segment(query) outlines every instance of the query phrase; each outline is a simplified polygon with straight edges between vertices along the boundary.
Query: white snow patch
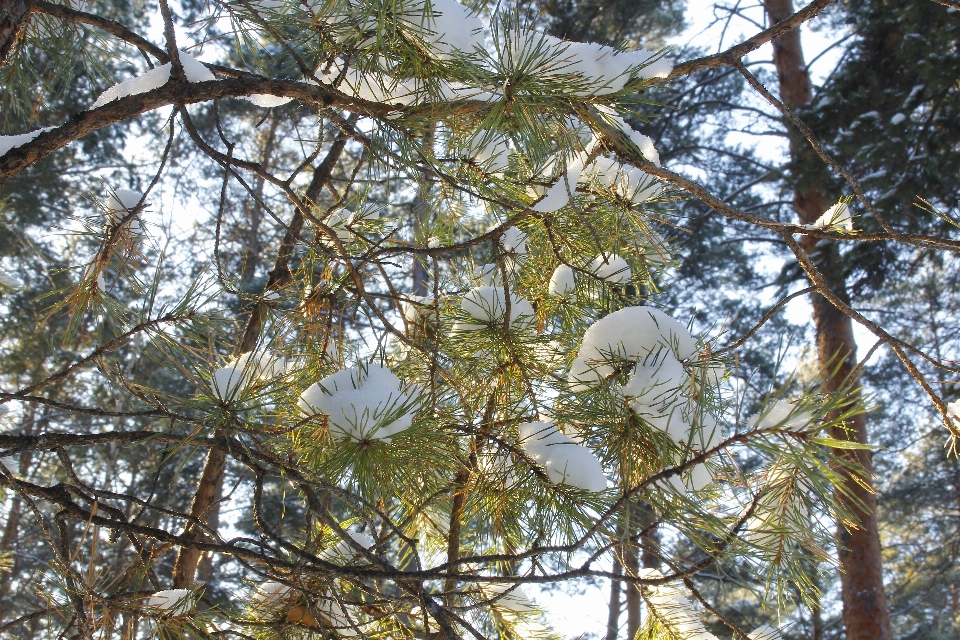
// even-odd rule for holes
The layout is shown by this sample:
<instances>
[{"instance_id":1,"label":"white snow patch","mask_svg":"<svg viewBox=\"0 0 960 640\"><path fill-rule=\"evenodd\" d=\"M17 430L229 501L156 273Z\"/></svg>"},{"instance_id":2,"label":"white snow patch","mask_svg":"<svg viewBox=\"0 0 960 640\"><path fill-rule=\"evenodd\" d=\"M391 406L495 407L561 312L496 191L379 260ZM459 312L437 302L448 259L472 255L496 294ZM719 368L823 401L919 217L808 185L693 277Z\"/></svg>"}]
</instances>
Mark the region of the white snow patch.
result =
<instances>
[{"instance_id":1,"label":"white snow patch","mask_svg":"<svg viewBox=\"0 0 960 640\"><path fill-rule=\"evenodd\" d=\"M848 232L853 231L853 221L848 204L843 202L839 202L826 211L813 223L807 226L808 228L815 229L822 229L837 228Z\"/></svg>"},{"instance_id":2,"label":"white snow patch","mask_svg":"<svg viewBox=\"0 0 960 640\"><path fill-rule=\"evenodd\" d=\"M575 274L573 268L567 265L561 264L554 271L550 279L548 293L552 296L565 298L569 298L575 294L576 286Z\"/></svg>"},{"instance_id":3,"label":"white snow patch","mask_svg":"<svg viewBox=\"0 0 960 640\"><path fill-rule=\"evenodd\" d=\"M193 607L193 593L188 589L173 589L155 592L144 604L144 608L153 609L161 612L165 615L178 616L186 615Z\"/></svg>"},{"instance_id":4,"label":"white snow patch","mask_svg":"<svg viewBox=\"0 0 960 640\"><path fill-rule=\"evenodd\" d=\"M54 129L54 127L45 127L34 131L22 134L12 135L0 136L0 156L4 155L12 149L17 148L31 141L41 134Z\"/></svg>"},{"instance_id":5,"label":"white snow patch","mask_svg":"<svg viewBox=\"0 0 960 640\"><path fill-rule=\"evenodd\" d=\"M481 286L470 290L461 301L461 308L473 318L484 323L502 324L507 313L503 288L494 286ZM511 292L510 297L509 325L511 329L520 329L527 328L533 322L534 314L532 306L526 299ZM461 330L474 330L482 328L484 325L469 323L459 323L455 328Z\"/></svg>"},{"instance_id":6,"label":"white snow patch","mask_svg":"<svg viewBox=\"0 0 960 640\"><path fill-rule=\"evenodd\" d=\"M413 414L418 398L413 391L405 391L402 383L392 371L383 365L373 364L366 368L356 367L339 371L324 378L308 388L301 394L298 405L302 412L309 415L320 413L328 416L331 431L335 436L358 441L373 439L389 441L392 436L412 426Z\"/></svg>"},{"instance_id":7,"label":"white snow patch","mask_svg":"<svg viewBox=\"0 0 960 640\"><path fill-rule=\"evenodd\" d=\"M23 281L7 271L0 270L0 287L12 290L20 290L24 285Z\"/></svg>"},{"instance_id":8,"label":"white snow patch","mask_svg":"<svg viewBox=\"0 0 960 640\"><path fill-rule=\"evenodd\" d=\"M519 432L522 446L529 456L544 467L551 480L558 484L567 484L592 493L606 490L607 482L601 463L590 450L576 443L557 429L554 425L543 422L531 422L520 425Z\"/></svg>"},{"instance_id":9,"label":"white snow patch","mask_svg":"<svg viewBox=\"0 0 960 640\"><path fill-rule=\"evenodd\" d=\"M163 86L169 81L172 67L170 62L148 71L141 75L126 80L114 85L103 92L89 109L95 109L117 100L133 95L145 93ZM196 83L215 80L215 76L206 66L181 50L179 58L187 80L192 83Z\"/></svg>"},{"instance_id":10,"label":"white snow patch","mask_svg":"<svg viewBox=\"0 0 960 640\"><path fill-rule=\"evenodd\" d=\"M622 285L629 281L631 277L631 268L625 259L614 253L598 256L588 265L588 270L598 278L614 285Z\"/></svg>"}]
</instances>

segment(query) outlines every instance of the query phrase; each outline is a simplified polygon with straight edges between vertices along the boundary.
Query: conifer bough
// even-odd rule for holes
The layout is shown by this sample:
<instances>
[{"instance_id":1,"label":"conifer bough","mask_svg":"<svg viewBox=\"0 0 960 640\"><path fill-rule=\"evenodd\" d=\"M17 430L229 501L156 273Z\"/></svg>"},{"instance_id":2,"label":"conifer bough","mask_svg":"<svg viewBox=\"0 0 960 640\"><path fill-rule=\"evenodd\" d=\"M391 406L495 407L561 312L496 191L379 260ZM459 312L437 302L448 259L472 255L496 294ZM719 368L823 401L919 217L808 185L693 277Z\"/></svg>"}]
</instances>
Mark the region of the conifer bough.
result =
<instances>
[{"instance_id":1,"label":"conifer bough","mask_svg":"<svg viewBox=\"0 0 960 640\"><path fill-rule=\"evenodd\" d=\"M726 53L672 68L665 53L560 41L493 10L481 18L453 0L236 1L198 8L207 39L186 29L188 16L162 1L163 46L91 7L32 1L2 33L10 78L36 54L74 65L73 51L44 49L51 30L95 34L116 46L132 46L145 56L67 121L0 136L0 180L8 180L92 133L169 106L166 147L140 191L113 184L104 204L91 197L85 236L91 251L71 253L67 282L53 291L15 268L0 273L0 303L22 294L50 298L47 326L63 344L89 346L40 379L4 384L5 421L23 420L40 406L91 419L73 431L0 436L0 486L34 517L50 568L32 584L46 605L0 621L0 628L91 637L302 637L493 638L558 636L536 603L534 585L602 578L622 581L647 601L647 638L778 638L779 631L766 625L751 632L727 618L694 588L690 578L713 568L745 563L769 586L764 598L775 599L789 585L809 600L818 596L803 563L833 544L822 515L829 512L854 525L844 481L859 468L838 453L852 445L828 435L863 408L848 401L855 390L809 388L789 401L776 389L759 399L760 414L742 422L728 339L660 307L655 293L669 270L665 220L679 185L725 216L789 238L798 233L850 242L892 240L950 247L950 239L860 235L845 199L808 228L758 218L719 201L694 182L662 167L654 141L626 121L637 114L637 97L655 83L701 68L729 64L829 5L819 1ZM215 195L207 268L186 274L165 263L157 224L170 204L160 195L179 145L187 145L209 172L191 178ZM224 257L237 243L227 232L234 188L270 216L284 240L252 239L275 252L265 283ZM258 121L306 122L313 128L265 145L274 154L250 155ZM640 547L661 569L631 567L624 555ZM63 95L45 94L41 120L53 117ZM653 529L671 533L677 544L651 544ZM904 351L912 347L871 324L880 337ZM198 581L202 553L216 565ZM410 286L414 267L426 275L419 291ZM957 412L933 395L948 422ZM118 466L121 443L136 456ZM830 299L810 264L811 284ZM190 458L196 447L208 451L202 464Z\"/></svg>"}]
</instances>

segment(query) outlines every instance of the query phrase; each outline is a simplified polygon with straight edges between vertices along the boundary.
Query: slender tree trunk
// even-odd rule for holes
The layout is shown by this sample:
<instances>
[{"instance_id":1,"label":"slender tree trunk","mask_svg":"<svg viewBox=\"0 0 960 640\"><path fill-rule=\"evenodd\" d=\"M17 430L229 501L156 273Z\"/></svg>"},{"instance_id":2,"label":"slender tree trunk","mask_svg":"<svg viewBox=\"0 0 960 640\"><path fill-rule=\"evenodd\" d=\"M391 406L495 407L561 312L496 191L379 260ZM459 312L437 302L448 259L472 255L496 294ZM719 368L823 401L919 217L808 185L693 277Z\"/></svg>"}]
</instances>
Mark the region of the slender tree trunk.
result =
<instances>
[{"instance_id":1,"label":"slender tree trunk","mask_svg":"<svg viewBox=\"0 0 960 640\"><path fill-rule=\"evenodd\" d=\"M215 490L214 502L211 506L207 524L214 531L218 531L220 522L220 514L223 497L223 474L221 474L219 482ZM209 553L202 555L199 561L197 573L201 582L207 585L211 585L215 577L215 566L213 560L213 554Z\"/></svg>"},{"instance_id":2,"label":"slender tree trunk","mask_svg":"<svg viewBox=\"0 0 960 640\"><path fill-rule=\"evenodd\" d=\"M261 261L262 244L260 238L260 230L263 214L261 203L263 199L266 180L263 176L258 175L254 178L253 185L254 198L245 201L243 207L247 220L247 228L244 233L245 243L239 289L245 292L249 290ZM266 138L263 147L261 158L261 165L269 172L276 143L276 132L280 122L280 118L276 116L270 119L270 124L265 134Z\"/></svg>"},{"instance_id":3,"label":"slender tree trunk","mask_svg":"<svg viewBox=\"0 0 960 640\"><path fill-rule=\"evenodd\" d=\"M425 175L421 175L417 193L412 204L412 222L415 236L429 218L428 201L428 195L431 185L429 177ZM428 293L428 274L425 266L419 258L414 255L412 269L412 294L423 296ZM434 133L432 127L423 136L424 147L431 148L434 142Z\"/></svg>"},{"instance_id":4,"label":"slender tree trunk","mask_svg":"<svg viewBox=\"0 0 960 640\"><path fill-rule=\"evenodd\" d=\"M626 590L625 605L627 616L627 640L634 640L641 626L641 603L642 599L639 587L628 582ZM631 543L625 543L623 550L623 564L624 572L630 576L635 576L639 573L640 561L640 555L638 546Z\"/></svg>"},{"instance_id":5,"label":"slender tree trunk","mask_svg":"<svg viewBox=\"0 0 960 640\"><path fill-rule=\"evenodd\" d=\"M217 502L218 486L222 482L226 459L226 450L213 446L208 453L203 472L191 508L190 515L209 525L214 506ZM297 210L279 248L274 268L269 274L266 290L278 288L289 282L291 277L289 262L303 223L303 215ZM346 135L341 133L334 142L324 161L314 171L312 179L305 193L307 202L313 202L318 198L323 187L329 179L346 143ZM173 582L175 588L192 588L201 554L197 549L181 548L174 565ZM242 338L234 352L238 354L254 349L259 338L265 311L262 303L257 303L250 316ZM184 535L198 540L203 538L203 532L197 527L189 525L185 528ZM224 434L217 430L214 435L221 438Z\"/></svg>"},{"instance_id":6,"label":"slender tree trunk","mask_svg":"<svg viewBox=\"0 0 960 640\"><path fill-rule=\"evenodd\" d=\"M844 488L863 503L865 511L848 504L859 518L860 526L852 531L838 523L838 538L843 618L847 640L890 640L892 636L887 600L883 587L882 560L876 512L877 504L876 495L845 470L838 469L846 478ZM819 362L824 374L822 382L826 392L857 388L859 384L850 375L857 361L852 321L819 295L813 295L812 302ZM774 41L774 63L778 72L781 100L792 109L800 109L812 101L811 80L804 61L799 30L791 30ZM848 300L837 244L805 238L802 244L828 279L832 289L841 299ZM822 185L816 181L805 180L794 185L794 205L803 223L812 223L829 207ZM845 428L834 428L831 436L860 443L868 443L866 417L861 414L847 421ZM764 4L772 24L784 20L793 13L792 0L765 0ZM836 451L840 455L851 457L863 467L868 479L872 474L872 456L869 451ZM807 147L806 142L794 133L791 137L791 154L794 167L800 166Z\"/></svg>"},{"instance_id":7,"label":"slender tree trunk","mask_svg":"<svg viewBox=\"0 0 960 640\"><path fill-rule=\"evenodd\" d=\"M619 622L622 605L621 599L622 581L614 577L611 581L610 603L609 604L606 640L617 640L619 633ZM623 574L623 566L619 558L615 553L614 557L613 572L617 577Z\"/></svg>"}]
</instances>

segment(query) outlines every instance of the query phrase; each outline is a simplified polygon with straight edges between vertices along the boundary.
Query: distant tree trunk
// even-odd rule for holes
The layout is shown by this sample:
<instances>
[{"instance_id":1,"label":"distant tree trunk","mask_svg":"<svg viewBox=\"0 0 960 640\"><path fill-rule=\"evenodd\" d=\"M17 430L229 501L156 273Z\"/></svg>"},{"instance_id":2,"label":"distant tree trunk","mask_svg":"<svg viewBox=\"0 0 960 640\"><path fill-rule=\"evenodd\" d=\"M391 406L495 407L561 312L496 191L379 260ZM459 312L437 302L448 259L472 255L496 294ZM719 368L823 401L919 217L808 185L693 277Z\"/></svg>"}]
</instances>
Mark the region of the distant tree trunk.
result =
<instances>
[{"instance_id":1,"label":"distant tree trunk","mask_svg":"<svg viewBox=\"0 0 960 640\"><path fill-rule=\"evenodd\" d=\"M634 584L628 583L626 591L627 635L627 640L633 640L639 631L641 623L641 603L642 599L639 587ZM639 549L636 544L626 543L623 549L623 565L625 573L630 576L635 576L639 573L640 559Z\"/></svg>"},{"instance_id":2,"label":"distant tree trunk","mask_svg":"<svg viewBox=\"0 0 960 640\"><path fill-rule=\"evenodd\" d=\"M852 531L838 523L839 555L844 624L847 640L890 640L892 636L887 600L883 585L882 560L876 511L877 501L873 492L863 488L858 480L842 469L837 470L846 476L845 488L866 506L866 511L848 505L859 517L860 527ZM831 392L859 387L850 375L857 362L857 350L851 320L819 295L813 295L812 302L819 363L824 373L824 391ZM792 109L800 109L812 101L811 80L804 60L799 30L791 30L774 41L774 62L778 75L781 100ZM848 295L837 243L806 237L800 245L816 262L836 294L846 302ZM814 179L794 184L794 205L803 223L813 223L829 206L822 185ZM861 414L847 421L846 429L835 428L831 434L835 438L868 443L866 417ZM765 0L764 4L772 25L793 14L793 0ZM801 166L808 144L794 131L791 135L791 154L794 167ZM857 461L868 475L872 475L872 456L869 451L836 451Z\"/></svg>"},{"instance_id":3,"label":"distant tree trunk","mask_svg":"<svg viewBox=\"0 0 960 640\"><path fill-rule=\"evenodd\" d=\"M611 580L610 602L609 602L606 640L617 640L619 632L619 622L622 605L621 600L622 582L618 577ZM623 572L623 566L619 558L615 553L614 558L613 572L615 576L620 576Z\"/></svg>"},{"instance_id":4,"label":"distant tree trunk","mask_svg":"<svg viewBox=\"0 0 960 640\"><path fill-rule=\"evenodd\" d=\"M429 201L428 197L431 183L427 174L422 174L416 195L413 201L411 209L414 234L417 235L420 230L430 217L428 207ZM427 294L428 273L422 261L414 256L412 268L412 294L422 296ZM434 142L434 133L431 127L423 136L424 147L431 148Z\"/></svg>"},{"instance_id":5,"label":"distant tree trunk","mask_svg":"<svg viewBox=\"0 0 960 640\"><path fill-rule=\"evenodd\" d=\"M247 227L244 234L245 238L242 269L239 290L245 292L249 290L261 261L262 243L260 237L260 230L263 214L263 208L260 204L263 200L265 184L265 178L258 174L253 181L253 197L244 201L243 208L246 217ZM276 144L276 132L281 120L275 115L271 120L267 130L260 162L264 169L269 171Z\"/></svg>"},{"instance_id":6,"label":"distant tree trunk","mask_svg":"<svg viewBox=\"0 0 960 640\"><path fill-rule=\"evenodd\" d=\"M659 542L656 530L657 519L647 504L640 504L633 507L630 518L630 530L640 534L640 546L630 543L624 545L623 558L623 566L627 575L636 576L641 566L648 569L656 569L660 568ZM639 586L628 584L626 591L627 631L627 640L634 640L642 625L641 611L642 597Z\"/></svg>"}]
</instances>

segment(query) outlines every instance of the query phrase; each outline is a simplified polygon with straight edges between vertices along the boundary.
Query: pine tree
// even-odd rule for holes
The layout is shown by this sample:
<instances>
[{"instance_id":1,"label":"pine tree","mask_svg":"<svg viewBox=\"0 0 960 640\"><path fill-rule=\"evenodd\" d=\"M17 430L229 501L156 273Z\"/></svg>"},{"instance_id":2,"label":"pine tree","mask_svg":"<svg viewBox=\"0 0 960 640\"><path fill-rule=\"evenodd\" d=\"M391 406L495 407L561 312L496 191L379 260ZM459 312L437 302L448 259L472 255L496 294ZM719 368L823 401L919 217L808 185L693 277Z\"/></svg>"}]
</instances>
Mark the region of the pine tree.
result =
<instances>
[{"instance_id":1,"label":"pine tree","mask_svg":"<svg viewBox=\"0 0 960 640\"><path fill-rule=\"evenodd\" d=\"M750 217L661 165L655 142L625 121L643 128L644 93L662 80L720 66L720 58L671 67L661 53L561 40L537 30L538 21L511 10L487 12L488 27L457 2L250 2L176 6L160 1L163 47L97 10L35 1L6 61L16 96L29 92L23 61L40 50L59 72L76 62L77 50L46 48L50 22L95 29L136 48L144 61L52 129L1 138L0 179L11 184L44 161L61 160L85 138L164 108L167 115L148 141L158 160L136 190L118 189L87 206L86 250L62 251L63 281L46 288L44 327L52 343L77 346L77 352L43 351L44 369L19 380L7 373L0 398L15 420L35 422L36 431L0 435L1 454L29 462L0 468L0 481L9 498L29 507L30 539L48 555L50 567L23 581L43 600L18 603L1 624L24 635L155 637L553 637L523 586L598 578L628 583L634 609L646 603L641 638L710 638L701 614L715 616L733 637L776 638L776 629L747 627L723 615L696 585L705 572L740 565L744 589L763 583L762 602L817 597L807 564L827 554L832 535L814 512L852 521L847 474L864 473L844 452L854 446L829 434L862 411L854 390L810 384L788 400L797 383L771 388L748 418L731 368L736 341L657 307L671 255L666 236L677 185L725 216L789 235L797 228ZM197 230L178 261L162 249L150 224L181 203L211 207L211 225ZM217 590L196 581L203 554L218 567ZM842 229L805 229L806 234L851 242ZM21 282L5 276L4 305L10 302ZM676 544L658 544L652 530L669 531ZM56 408L55 422L36 421L35 413ZM118 428L118 418L136 419L137 429ZM122 447L123 463L101 464ZM757 38L766 43L782 32L772 28ZM622 573L607 570L619 556Z\"/></svg>"}]
</instances>

